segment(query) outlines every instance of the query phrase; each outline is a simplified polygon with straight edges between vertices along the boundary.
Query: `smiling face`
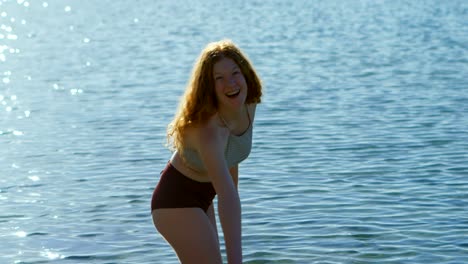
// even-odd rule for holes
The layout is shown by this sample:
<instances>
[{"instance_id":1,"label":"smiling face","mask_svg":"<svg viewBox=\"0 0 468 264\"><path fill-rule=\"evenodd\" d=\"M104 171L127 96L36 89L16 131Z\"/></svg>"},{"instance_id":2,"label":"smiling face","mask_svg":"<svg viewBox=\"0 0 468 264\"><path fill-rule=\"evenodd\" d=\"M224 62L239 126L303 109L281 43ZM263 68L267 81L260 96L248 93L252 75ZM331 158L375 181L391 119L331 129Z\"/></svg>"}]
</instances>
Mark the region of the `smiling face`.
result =
<instances>
[{"instance_id":1,"label":"smiling face","mask_svg":"<svg viewBox=\"0 0 468 264\"><path fill-rule=\"evenodd\" d=\"M246 81L239 66L231 59L226 57L224 57L214 64L213 69L213 77L215 84L215 92L219 103L218 107L227 107L233 110L239 110L245 103L247 96L247 91L248 89Z\"/></svg>"}]
</instances>

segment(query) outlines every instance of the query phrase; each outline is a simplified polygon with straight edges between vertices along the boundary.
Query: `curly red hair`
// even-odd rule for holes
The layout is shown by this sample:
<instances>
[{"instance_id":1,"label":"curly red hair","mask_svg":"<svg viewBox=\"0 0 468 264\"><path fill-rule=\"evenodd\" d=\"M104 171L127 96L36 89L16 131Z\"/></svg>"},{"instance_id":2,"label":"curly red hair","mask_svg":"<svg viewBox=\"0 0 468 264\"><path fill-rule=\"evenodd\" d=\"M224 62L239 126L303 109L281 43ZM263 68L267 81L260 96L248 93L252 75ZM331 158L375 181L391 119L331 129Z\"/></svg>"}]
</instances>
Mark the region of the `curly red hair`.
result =
<instances>
[{"instance_id":1,"label":"curly red hair","mask_svg":"<svg viewBox=\"0 0 468 264\"><path fill-rule=\"evenodd\" d=\"M174 150L182 151L184 144L184 134L188 128L201 124L217 112L218 104L217 98L215 94L215 84L213 76L213 70L214 64L223 58L230 58L238 65L246 81L248 89L246 101L247 104L260 103L262 94L262 85L260 80L249 60L233 42L229 40L221 40L221 41L209 43L202 51L199 57L194 65L192 73L184 94L181 99L178 109L174 118L168 126L167 135L168 145Z\"/></svg>"}]
</instances>

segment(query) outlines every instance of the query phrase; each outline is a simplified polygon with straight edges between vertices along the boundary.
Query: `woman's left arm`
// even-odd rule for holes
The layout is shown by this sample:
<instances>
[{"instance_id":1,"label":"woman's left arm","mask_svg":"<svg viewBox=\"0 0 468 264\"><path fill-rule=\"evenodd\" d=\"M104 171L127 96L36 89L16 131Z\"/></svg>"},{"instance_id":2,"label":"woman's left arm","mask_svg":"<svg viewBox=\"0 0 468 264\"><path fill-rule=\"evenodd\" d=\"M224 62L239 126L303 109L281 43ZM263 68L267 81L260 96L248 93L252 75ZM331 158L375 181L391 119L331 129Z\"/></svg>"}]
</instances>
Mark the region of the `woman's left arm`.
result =
<instances>
[{"instance_id":1,"label":"woman's left arm","mask_svg":"<svg viewBox=\"0 0 468 264\"><path fill-rule=\"evenodd\" d=\"M214 229L217 237L218 239L218 244L219 242L219 238L217 230L217 226L214 208L214 204L212 203L208 209L207 212L207 214ZM229 170L230 173L236 188L237 190L238 188L238 165L232 166Z\"/></svg>"},{"instance_id":2,"label":"woman's left arm","mask_svg":"<svg viewBox=\"0 0 468 264\"><path fill-rule=\"evenodd\" d=\"M232 167L229 170L229 171L233 180L234 184L237 190L238 188L238 165L236 165Z\"/></svg>"}]
</instances>

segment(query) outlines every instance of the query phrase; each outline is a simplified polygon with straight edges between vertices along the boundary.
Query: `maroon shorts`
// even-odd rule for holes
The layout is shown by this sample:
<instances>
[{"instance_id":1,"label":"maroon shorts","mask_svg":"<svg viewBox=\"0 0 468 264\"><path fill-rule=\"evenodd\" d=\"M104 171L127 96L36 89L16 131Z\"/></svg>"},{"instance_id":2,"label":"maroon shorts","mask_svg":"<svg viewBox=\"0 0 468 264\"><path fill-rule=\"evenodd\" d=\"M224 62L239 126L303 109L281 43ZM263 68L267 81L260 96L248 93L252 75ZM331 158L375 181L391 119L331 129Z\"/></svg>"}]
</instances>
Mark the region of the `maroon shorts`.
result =
<instances>
[{"instance_id":1,"label":"maroon shorts","mask_svg":"<svg viewBox=\"0 0 468 264\"><path fill-rule=\"evenodd\" d=\"M162 172L158 183L153 193L151 203L151 210L162 208L183 208L196 207L200 208L206 212L211 204L216 194L211 182L199 182L189 178L180 172L169 162Z\"/></svg>"}]
</instances>

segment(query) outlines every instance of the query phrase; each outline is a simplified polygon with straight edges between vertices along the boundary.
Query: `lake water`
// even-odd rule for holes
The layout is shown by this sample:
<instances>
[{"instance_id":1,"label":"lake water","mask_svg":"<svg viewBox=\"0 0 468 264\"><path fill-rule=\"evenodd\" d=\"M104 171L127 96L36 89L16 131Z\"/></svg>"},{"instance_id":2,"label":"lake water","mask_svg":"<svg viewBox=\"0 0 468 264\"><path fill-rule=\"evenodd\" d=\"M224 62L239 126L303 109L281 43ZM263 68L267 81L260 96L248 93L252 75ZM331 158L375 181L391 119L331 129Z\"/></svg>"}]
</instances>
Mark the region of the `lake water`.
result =
<instances>
[{"instance_id":1,"label":"lake water","mask_svg":"<svg viewBox=\"0 0 468 264\"><path fill-rule=\"evenodd\" d=\"M196 57L208 41L231 38L248 54L264 83L264 98L257 111L252 154L240 167L240 190L243 212L243 243L245 263L468 263L468 1L374 1L370 0L322 1L182 1L0 0L0 263L178 263L174 253L153 227L149 208L152 190L171 153L164 147L166 125L172 118Z\"/></svg>"}]
</instances>

